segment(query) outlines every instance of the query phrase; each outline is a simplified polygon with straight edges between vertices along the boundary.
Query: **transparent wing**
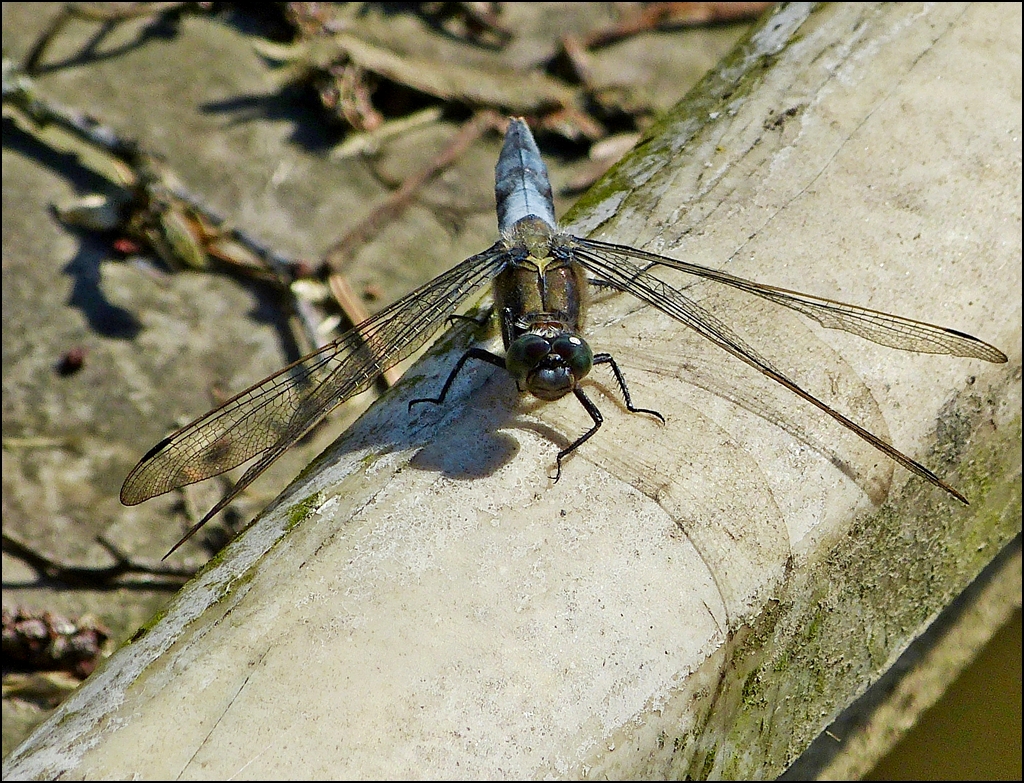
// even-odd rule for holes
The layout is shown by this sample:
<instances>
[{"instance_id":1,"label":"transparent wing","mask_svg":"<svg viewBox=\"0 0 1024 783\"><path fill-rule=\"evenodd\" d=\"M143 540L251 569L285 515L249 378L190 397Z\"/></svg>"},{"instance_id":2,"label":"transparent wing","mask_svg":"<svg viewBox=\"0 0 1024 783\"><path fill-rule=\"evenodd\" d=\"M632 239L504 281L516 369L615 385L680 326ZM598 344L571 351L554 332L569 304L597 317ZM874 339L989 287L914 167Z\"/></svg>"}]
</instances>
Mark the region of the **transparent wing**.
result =
<instances>
[{"instance_id":1,"label":"transparent wing","mask_svg":"<svg viewBox=\"0 0 1024 783\"><path fill-rule=\"evenodd\" d=\"M586 269L611 286L635 296L688 326L709 340L817 407L905 468L943 489L966 504L966 498L925 467L812 395L783 373L715 316L674 287L654 276L649 270L651 264L667 266L733 286L807 314L824 325L849 331L881 344L909 350L977 357L998 362L1007 360L1000 351L970 336L951 330L857 307L758 284L717 271L623 246L573 238L571 243L573 255ZM648 267L639 267L630 258L646 262Z\"/></svg>"},{"instance_id":2,"label":"transparent wing","mask_svg":"<svg viewBox=\"0 0 1024 783\"><path fill-rule=\"evenodd\" d=\"M998 363L1007 362L1007 357L996 348L974 337L952 329L807 294L757 283L709 268L625 246L574 237L573 241L581 247L608 258L630 257L650 264L660 265L731 286L797 311L815 320L824 327L846 331L881 345L908 351L976 358Z\"/></svg>"},{"instance_id":3,"label":"transparent wing","mask_svg":"<svg viewBox=\"0 0 1024 783\"><path fill-rule=\"evenodd\" d=\"M378 375L408 356L427 341L466 297L492 279L506 263L506 248L500 241L484 252L470 258L361 323L330 344L306 356L241 393L167 437L146 454L125 480L120 497L123 504L133 505L176 488L217 475L260 455L229 494L219 502L189 534L198 529L336 406L368 387Z\"/></svg>"}]
</instances>

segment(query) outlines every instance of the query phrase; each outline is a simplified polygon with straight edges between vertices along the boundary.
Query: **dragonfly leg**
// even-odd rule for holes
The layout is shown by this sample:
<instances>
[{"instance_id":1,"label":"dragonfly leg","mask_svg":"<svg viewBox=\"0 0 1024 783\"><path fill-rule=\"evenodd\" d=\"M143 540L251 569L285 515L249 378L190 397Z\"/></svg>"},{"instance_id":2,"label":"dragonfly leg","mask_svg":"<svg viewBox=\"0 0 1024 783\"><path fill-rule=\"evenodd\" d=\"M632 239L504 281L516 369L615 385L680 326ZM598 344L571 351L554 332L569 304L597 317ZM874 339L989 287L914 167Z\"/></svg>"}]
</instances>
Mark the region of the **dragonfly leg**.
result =
<instances>
[{"instance_id":1,"label":"dragonfly leg","mask_svg":"<svg viewBox=\"0 0 1024 783\"><path fill-rule=\"evenodd\" d=\"M476 318L470 315L462 314L451 314L446 319L446 323L450 326L458 322L468 322L473 324L478 328L484 327L489 321L492 313L488 312L480 318Z\"/></svg>"},{"instance_id":2,"label":"dragonfly leg","mask_svg":"<svg viewBox=\"0 0 1024 783\"><path fill-rule=\"evenodd\" d=\"M487 362L502 369L506 369L505 359L481 348L471 348L463 354L449 375L438 397L434 398L419 398L409 401L408 408L410 412L414 404L429 403L436 405L442 405L454 381L468 360L473 359Z\"/></svg>"},{"instance_id":3,"label":"dragonfly leg","mask_svg":"<svg viewBox=\"0 0 1024 783\"><path fill-rule=\"evenodd\" d=\"M553 481L557 482L561 476L562 462L565 457L572 453L598 431L603 422L603 417L596 405L578 386L572 391L594 422L594 426L566 448L559 452L556 458L557 469ZM632 413L641 413L650 415L665 423L664 416L657 411L634 406L623 374L612 356L606 353L594 354L593 364L610 364L624 398L627 409Z\"/></svg>"},{"instance_id":4,"label":"dragonfly leg","mask_svg":"<svg viewBox=\"0 0 1024 783\"><path fill-rule=\"evenodd\" d=\"M593 364L609 364L616 378L618 384L623 395L627 409L632 413L642 413L650 415L656 418L664 424L665 422L664 416L656 410L634 407L625 379L619 367L613 357L607 353L594 354Z\"/></svg>"},{"instance_id":5,"label":"dragonfly leg","mask_svg":"<svg viewBox=\"0 0 1024 783\"><path fill-rule=\"evenodd\" d=\"M593 436L600 428L603 422L603 417L598 408L582 390L577 387L572 391L594 422L594 426L567 447L559 452L556 457L556 474L553 478L554 483L559 480L562 472L562 462L565 457L572 453L581 445Z\"/></svg>"}]
</instances>

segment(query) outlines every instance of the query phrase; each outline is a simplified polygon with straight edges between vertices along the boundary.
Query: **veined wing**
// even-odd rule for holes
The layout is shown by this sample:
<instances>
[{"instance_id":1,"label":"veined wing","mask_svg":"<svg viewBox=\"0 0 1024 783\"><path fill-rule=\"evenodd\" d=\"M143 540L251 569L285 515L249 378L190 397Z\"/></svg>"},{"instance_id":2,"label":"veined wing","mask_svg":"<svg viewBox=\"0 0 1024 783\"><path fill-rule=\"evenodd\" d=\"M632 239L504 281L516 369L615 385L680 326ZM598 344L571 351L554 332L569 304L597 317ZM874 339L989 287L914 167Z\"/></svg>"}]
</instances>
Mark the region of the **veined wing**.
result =
<instances>
[{"instance_id":1,"label":"veined wing","mask_svg":"<svg viewBox=\"0 0 1024 783\"><path fill-rule=\"evenodd\" d=\"M421 347L466 297L494 278L506 262L506 246L500 241L486 251L469 258L352 329L327 346L304 357L248 389L164 439L145 456L126 478L120 494L122 504L135 505L155 496L222 473L260 455L230 492L186 535L186 539L229 502L336 406L368 387L378 375Z\"/></svg>"},{"instance_id":2,"label":"veined wing","mask_svg":"<svg viewBox=\"0 0 1024 783\"><path fill-rule=\"evenodd\" d=\"M792 309L815 320L824 327L846 331L881 345L908 351L951 355L1002 363L1008 358L996 348L972 336L952 329L824 298L754 282L706 267L620 245L573 237L573 242L601 256L615 258L629 257L648 263L667 267L725 284Z\"/></svg>"},{"instance_id":3,"label":"veined wing","mask_svg":"<svg viewBox=\"0 0 1024 783\"><path fill-rule=\"evenodd\" d=\"M632 262L630 257L651 263L680 268L705 278L716 279L804 312L805 298L817 307L827 301L792 292L769 288L702 267L687 264L627 247L574 238L573 256L589 271L611 286L635 296L688 326L712 342L812 404L905 468L941 488L965 504L967 499L930 470L809 393L788 377L716 317L677 289ZM862 313L868 323L878 323L868 338L889 346L901 334L906 335L898 346L913 350L960 354L975 344L986 349L974 348L969 355L994 361L1007 360L1000 351L972 337L950 330L844 304L831 322L834 326L861 335L857 322ZM942 346L958 349L936 351L936 340L945 340ZM786 295L782 300L774 297L780 292ZM923 345L929 348L909 347Z\"/></svg>"}]
</instances>

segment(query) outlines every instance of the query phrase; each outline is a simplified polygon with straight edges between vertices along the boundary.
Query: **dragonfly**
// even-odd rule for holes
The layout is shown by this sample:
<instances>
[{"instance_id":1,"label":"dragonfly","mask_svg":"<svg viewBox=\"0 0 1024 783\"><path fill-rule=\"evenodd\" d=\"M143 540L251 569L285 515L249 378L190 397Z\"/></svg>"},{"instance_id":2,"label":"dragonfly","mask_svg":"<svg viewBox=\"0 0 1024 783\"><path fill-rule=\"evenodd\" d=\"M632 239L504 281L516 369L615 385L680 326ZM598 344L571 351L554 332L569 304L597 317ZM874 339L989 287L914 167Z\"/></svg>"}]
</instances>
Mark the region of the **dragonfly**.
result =
<instances>
[{"instance_id":1,"label":"dragonfly","mask_svg":"<svg viewBox=\"0 0 1024 783\"><path fill-rule=\"evenodd\" d=\"M469 258L355 326L330 344L303 357L164 438L147 453L125 479L120 495L121 503L131 506L255 460L222 499L167 553L174 552L336 407L370 386L379 375L416 351L452 317L463 302L491 282L505 352L504 356L473 346L457 361L437 397L412 400L408 405L442 404L460 371L469 361L482 361L504 369L513 377L520 392L548 402L573 394L592 419L593 426L556 454L556 482L561 475L563 460L598 432L604 418L580 384L595 365L608 364L629 411L664 420L659 412L634 406L623 372L609 353L594 353L583 337L587 286L594 285L630 294L684 324L720 348L813 405L903 467L966 504L967 498L917 461L808 392L693 298L653 274L662 267L727 286L798 312L827 328L843 330L883 346L907 351L957 356L999 363L1008 361L1000 350L972 336L953 329L744 279L726 272L631 247L572 235L557 228L549 176L533 135L523 118L510 118L496 166L496 204L500 238L491 247Z\"/></svg>"}]
</instances>

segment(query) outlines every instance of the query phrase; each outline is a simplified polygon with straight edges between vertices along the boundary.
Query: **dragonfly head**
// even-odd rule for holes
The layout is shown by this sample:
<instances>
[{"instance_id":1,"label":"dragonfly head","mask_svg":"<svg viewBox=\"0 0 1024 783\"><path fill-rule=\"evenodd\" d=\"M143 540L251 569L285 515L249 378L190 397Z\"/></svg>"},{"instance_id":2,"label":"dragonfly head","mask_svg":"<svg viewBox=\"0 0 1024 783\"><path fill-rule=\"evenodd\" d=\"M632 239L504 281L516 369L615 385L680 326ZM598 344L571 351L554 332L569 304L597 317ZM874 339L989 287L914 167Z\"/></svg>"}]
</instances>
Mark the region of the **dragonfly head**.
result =
<instances>
[{"instance_id":1,"label":"dragonfly head","mask_svg":"<svg viewBox=\"0 0 1024 783\"><path fill-rule=\"evenodd\" d=\"M506 351L506 365L520 389L526 390L541 400L552 401L559 399L574 389L580 380L588 374L593 364L593 354L588 344L579 336L565 332L546 335L532 330L521 335L512 342Z\"/></svg>"}]
</instances>

